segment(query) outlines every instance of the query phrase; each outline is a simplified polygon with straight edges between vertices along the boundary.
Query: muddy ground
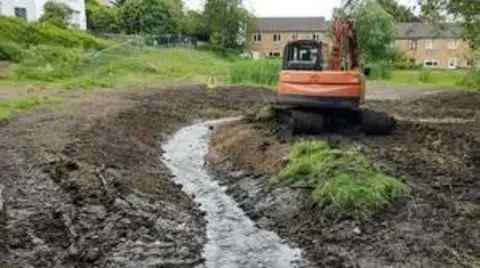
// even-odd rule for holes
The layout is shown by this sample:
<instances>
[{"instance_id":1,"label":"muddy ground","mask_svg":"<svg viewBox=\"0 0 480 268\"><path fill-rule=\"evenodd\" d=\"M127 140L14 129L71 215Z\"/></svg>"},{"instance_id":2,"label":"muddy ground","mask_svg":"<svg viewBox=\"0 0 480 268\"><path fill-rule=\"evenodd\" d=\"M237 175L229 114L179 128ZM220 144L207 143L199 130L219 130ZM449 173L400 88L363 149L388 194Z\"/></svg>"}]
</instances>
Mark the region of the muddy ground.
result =
<instances>
[{"instance_id":1,"label":"muddy ground","mask_svg":"<svg viewBox=\"0 0 480 268\"><path fill-rule=\"evenodd\" d=\"M202 262L201 252L206 239L204 215L197 205L171 179L171 174L160 159L163 152L160 145L176 130L198 119L238 115L254 110L273 97L273 93L253 88L235 88L208 90L203 86L193 85L160 90L88 92L62 95L62 105L37 109L0 124L0 267L193 267ZM472 254L479 249L479 199L478 160L473 159L470 149L478 145L468 133L470 123L439 125L404 123L393 136L373 139L360 136L342 137L326 136L340 144L360 144L393 175L406 178L415 189L413 198L395 210L385 211L369 221L324 218L320 210L309 204L308 195L298 190L276 188L269 180L284 163L291 143L278 140L276 124L260 124L244 121L227 128L220 128L213 140L211 160L218 164L215 173L250 216L263 227L276 231L285 238L300 245L306 252L314 267L348 267L357 262L364 267L383 267L387 264L400 267L414 267L413 264L424 263L428 268L450 258L451 249ZM447 114L434 111L454 111L453 116L468 118L473 107L480 102L479 94L459 97L452 106L447 96L443 102L433 100L420 114L426 118ZM420 110L421 103L390 100L377 102L378 109L391 109L406 117ZM353 236L352 229L358 226L362 234Z\"/></svg>"},{"instance_id":2,"label":"muddy ground","mask_svg":"<svg viewBox=\"0 0 480 268\"><path fill-rule=\"evenodd\" d=\"M255 219L263 228L274 230L284 237L291 239L305 250L309 260L317 267L477 267L480 251L480 133L475 133L472 121L475 110L480 108L480 93L442 93L394 100L383 100L367 101L366 107L388 112L401 119L397 128L390 136L366 136L357 133L348 135L326 134L312 138L324 138L334 146L356 146L377 161L386 173L405 180L414 190L411 197L381 211L371 218L355 219L328 215L320 208L312 204L308 190L280 188L276 182L275 176L288 160L288 155L293 141L287 140L282 134L284 127L276 121L256 122L248 118L239 122L228 124L217 129L212 139L209 157L212 171L251 218Z\"/></svg>"},{"instance_id":3,"label":"muddy ground","mask_svg":"<svg viewBox=\"0 0 480 268\"><path fill-rule=\"evenodd\" d=\"M202 86L187 86L154 92L81 94L74 96L66 96L65 103L58 108L36 110L4 123L0 128L0 184L4 211L0 215L0 266L13 267L192 267L202 262L201 251L205 241L205 222L203 214L189 196L170 180L170 173L160 159L162 152L160 143L165 141L172 132L198 118L213 118L237 113L255 106L262 99L262 91L253 89L237 89L208 91Z\"/></svg>"}]
</instances>

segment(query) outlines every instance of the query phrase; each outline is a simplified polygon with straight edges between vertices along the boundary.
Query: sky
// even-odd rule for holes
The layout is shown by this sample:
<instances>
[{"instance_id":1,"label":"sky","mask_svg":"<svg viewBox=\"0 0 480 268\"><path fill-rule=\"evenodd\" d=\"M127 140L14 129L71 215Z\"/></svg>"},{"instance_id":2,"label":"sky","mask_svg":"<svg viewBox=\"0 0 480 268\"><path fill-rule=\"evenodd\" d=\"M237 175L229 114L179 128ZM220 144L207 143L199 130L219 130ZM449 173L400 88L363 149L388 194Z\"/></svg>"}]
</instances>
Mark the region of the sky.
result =
<instances>
[{"instance_id":1,"label":"sky","mask_svg":"<svg viewBox=\"0 0 480 268\"><path fill-rule=\"evenodd\" d=\"M246 6L255 13L256 16L261 17L278 17L289 16L302 17L323 16L327 18L330 18L334 7L340 6L342 0L243 0ZM203 5L204 0L184 0L188 8L197 9ZM417 0L399 0L397 1L403 4L410 4Z\"/></svg>"}]
</instances>

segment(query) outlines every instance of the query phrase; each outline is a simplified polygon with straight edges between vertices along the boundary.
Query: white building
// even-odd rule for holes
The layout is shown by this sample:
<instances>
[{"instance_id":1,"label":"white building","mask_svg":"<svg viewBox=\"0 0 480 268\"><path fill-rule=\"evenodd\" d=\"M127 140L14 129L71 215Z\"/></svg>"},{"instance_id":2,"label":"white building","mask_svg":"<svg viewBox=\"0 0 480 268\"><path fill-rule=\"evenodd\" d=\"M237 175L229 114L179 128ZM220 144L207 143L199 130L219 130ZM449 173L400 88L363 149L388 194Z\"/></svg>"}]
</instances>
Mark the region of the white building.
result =
<instances>
[{"instance_id":1,"label":"white building","mask_svg":"<svg viewBox=\"0 0 480 268\"><path fill-rule=\"evenodd\" d=\"M8 16L12 16L23 17L28 21L33 21L39 19L43 14L43 7L47 0L0 0L0 15ZM73 11L69 19L70 23L78 27L79 29L86 30L87 26L86 23L85 0L52 0L54 1L63 3L68 5Z\"/></svg>"}]
</instances>

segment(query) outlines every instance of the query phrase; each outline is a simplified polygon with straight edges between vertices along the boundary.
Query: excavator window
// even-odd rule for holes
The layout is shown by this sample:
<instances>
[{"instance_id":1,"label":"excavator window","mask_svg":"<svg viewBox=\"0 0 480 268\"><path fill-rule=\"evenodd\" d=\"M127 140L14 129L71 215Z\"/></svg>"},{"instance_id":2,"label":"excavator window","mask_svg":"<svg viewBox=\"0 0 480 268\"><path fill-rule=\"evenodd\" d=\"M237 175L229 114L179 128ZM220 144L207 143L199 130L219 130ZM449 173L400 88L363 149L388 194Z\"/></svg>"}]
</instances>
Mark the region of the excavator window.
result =
<instances>
[{"instance_id":1,"label":"excavator window","mask_svg":"<svg viewBox=\"0 0 480 268\"><path fill-rule=\"evenodd\" d=\"M300 40L296 41L292 41L285 47L283 63L283 69L288 70L323 70L323 60L321 56L321 51L322 47L320 42L313 40Z\"/></svg>"}]
</instances>

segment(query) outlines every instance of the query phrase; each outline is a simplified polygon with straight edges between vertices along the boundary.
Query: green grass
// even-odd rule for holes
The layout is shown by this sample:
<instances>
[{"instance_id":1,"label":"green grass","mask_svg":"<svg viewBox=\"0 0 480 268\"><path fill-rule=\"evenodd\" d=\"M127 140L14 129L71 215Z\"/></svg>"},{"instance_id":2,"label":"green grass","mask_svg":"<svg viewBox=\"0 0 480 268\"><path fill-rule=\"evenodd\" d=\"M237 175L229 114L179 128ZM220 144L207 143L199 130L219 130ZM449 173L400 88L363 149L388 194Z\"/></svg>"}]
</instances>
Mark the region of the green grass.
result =
<instances>
[{"instance_id":1,"label":"green grass","mask_svg":"<svg viewBox=\"0 0 480 268\"><path fill-rule=\"evenodd\" d=\"M52 103L56 101L56 99L48 97L30 96L18 98L4 100L0 100L0 120L4 120L18 113L23 112L34 107L44 104Z\"/></svg>"},{"instance_id":2,"label":"green grass","mask_svg":"<svg viewBox=\"0 0 480 268\"><path fill-rule=\"evenodd\" d=\"M247 84L264 85L271 86L276 85L281 68L281 62L278 60L240 60L232 64L230 68L230 77L229 82L232 84Z\"/></svg>"},{"instance_id":3,"label":"green grass","mask_svg":"<svg viewBox=\"0 0 480 268\"><path fill-rule=\"evenodd\" d=\"M392 72L392 77L388 80L395 83L408 84L428 84L438 86L453 87L457 87L460 83L467 72L463 70L424 70L397 70Z\"/></svg>"},{"instance_id":4,"label":"green grass","mask_svg":"<svg viewBox=\"0 0 480 268\"><path fill-rule=\"evenodd\" d=\"M214 77L219 84L228 80L229 63L211 53L188 49L174 48L167 49L142 49L135 53L128 54L123 51L112 51L81 55L71 52L72 56L67 60L62 57L56 57L60 60L42 61L38 60L39 64L29 64L23 63L15 64L10 68L10 72L0 77L5 81L22 81L29 83L37 81L49 83L53 86L71 89L106 88L129 87L141 87L184 82L208 82L209 76Z\"/></svg>"},{"instance_id":5,"label":"green grass","mask_svg":"<svg viewBox=\"0 0 480 268\"><path fill-rule=\"evenodd\" d=\"M207 83L210 76L216 79L217 82L224 82L228 74L228 63L213 55L211 53L179 48L170 48L168 49L148 49L136 55L128 56L119 55L103 63L87 65L83 67L79 75L64 82L66 87L72 89L81 89L95 87L107 87L111 88L122 87L147 86L152 86L160 84L170 84L182 82L198 82Z\"/></svg>"},{"instance_id":6,"label":"green grass","mask_svg":"<svg viewBox=\"0 0 480 268\"><path fill-rule=\"evenodd\" d=\"M304 140L295 143L290 156L290 162L280 173L280 181L287 186L313 188L312 195L314 201L320 205L329 208L334 212L346 215L371 215L378 209L390 204L395 199L409 194L410 188L401 181L385 174L366 156L354 149L333 149L325 141L310 141Z\"/></svg>"}]
</instances>

